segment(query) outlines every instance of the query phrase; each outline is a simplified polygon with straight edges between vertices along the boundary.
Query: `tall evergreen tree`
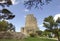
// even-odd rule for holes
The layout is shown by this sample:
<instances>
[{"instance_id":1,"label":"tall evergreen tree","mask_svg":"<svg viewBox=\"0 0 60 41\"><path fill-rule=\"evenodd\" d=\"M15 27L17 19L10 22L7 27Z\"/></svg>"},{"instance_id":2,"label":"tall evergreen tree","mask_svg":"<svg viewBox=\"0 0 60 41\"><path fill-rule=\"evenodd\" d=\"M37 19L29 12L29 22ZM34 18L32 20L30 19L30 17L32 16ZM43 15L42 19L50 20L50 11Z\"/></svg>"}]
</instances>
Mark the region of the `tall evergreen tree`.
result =
<instances>
[{"instance_id":1,"label":"tall evergreen tree","mask_svg":"<svg viewBox=\"0 0 60 41\"><path fill-rule=\"evenodd\" d=\"M50 16L44 19L44 24L43 22L44 26L45 27L51 32L57 35L58 39L58 41L60 41L59 35L59 31L58 26L59 20L57 20L57 22L54 21L53 16Z\"/></svg>"}]
</instances>

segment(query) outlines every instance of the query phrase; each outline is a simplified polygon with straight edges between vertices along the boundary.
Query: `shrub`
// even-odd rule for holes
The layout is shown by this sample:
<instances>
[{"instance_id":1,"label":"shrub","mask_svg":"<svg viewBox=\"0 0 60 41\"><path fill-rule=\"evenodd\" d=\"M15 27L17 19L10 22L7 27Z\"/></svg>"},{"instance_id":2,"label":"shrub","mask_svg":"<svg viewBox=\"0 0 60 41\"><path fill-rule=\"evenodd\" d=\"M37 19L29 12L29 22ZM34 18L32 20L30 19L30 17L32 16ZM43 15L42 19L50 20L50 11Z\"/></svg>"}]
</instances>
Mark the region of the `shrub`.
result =
<instances>
[{"instance_id":1,"label":"shrub","mask_svg":"<svg viewBox=\"0 0 60 41\"><path fill-rule=\"evenodd\" d=\"M36 37L36 34L32 33L31 32L30 37Z\"/></svg>"}]
</instances>

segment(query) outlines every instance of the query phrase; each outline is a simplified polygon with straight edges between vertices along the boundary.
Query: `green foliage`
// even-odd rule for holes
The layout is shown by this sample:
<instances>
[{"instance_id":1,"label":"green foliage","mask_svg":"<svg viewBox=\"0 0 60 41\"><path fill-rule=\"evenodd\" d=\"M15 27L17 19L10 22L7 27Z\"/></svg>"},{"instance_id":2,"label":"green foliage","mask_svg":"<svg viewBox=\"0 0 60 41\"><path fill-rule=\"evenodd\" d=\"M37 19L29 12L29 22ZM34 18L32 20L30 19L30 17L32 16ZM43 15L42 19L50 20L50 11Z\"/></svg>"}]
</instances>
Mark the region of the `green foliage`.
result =
<instances>
[{"instance_id":1,"label":"green foliage","mask_svg":"<svg viewBox=\"0 0 60 41\"><path fill-rule=\"evenodd\" d=\"M44 33L40 30L35 32L39 35L37 36L42 36L42 33Z\"/></svg>"},{"instance_id":2,"label":"green foliage","mask_svg":"<svg viewBox=\"0 0 60 41\"><path fill-rule=\"evenodd\" d=\"M45 27L50 30L55 29L53 27L55 23L53 18L54 17L50 16L44 19L44 24L43 22L44 26Z\"/></svg>"},{"instance_id":3,"label":"green foliage","mask_svg":"<svg viewBox=\"0 0 60 41\"><path fill-rule=\"evenodd\" d=\"M24 40L27 41L55 41L57 40L53 40L45 38L38 38L34 37L36 38L30 37Z\"/></svg>"},{"instance_id":4,"label":"green foliage","mask_svg":"<svg viewBox=\"0 0 60 41\"><path fill-rule=\"evenodd\" d=\"M0 21L0 31L6 31L11 30L15 31L15 26L14 28L13 24L9 23L8 22L3 20L4 21Z\"/></svg>"},{"instance_id":5,"label":"green foliage","mask_svg":"<svg viewBox=\"0 0 60 41\"><path fill-rule=\"evenodd\" d=\"M60 23L60 18L59 16L56 22Z\"/></svg>"},{"instance_id":6,"label":"green foliage","mask_svg":"<svg viewBox=\"0 0 60 41\"><path fill-rule=\"evenodd\" d=\"M12 1L10 0L0 0L0 2L4 2L2 3L0 3L0 6L4 7L2 8L4 9L0 10L0 20L4 19L3 21L0 21L0 31L4 31L11 30L11 29L15 30L16 29L11 27L10 28L11 24L5 21L4 22L5 18L6 20L11 19L12 19L16 16L14 15L13 14L13 13L7 9L5 9L5 6L10 7L8 6L12 5Z\"/></svg>"},{"instance_id":7,"label":"green foliage","mask_svg":"<svg viewBox=\"0 0 60 41\"><path fill-rule=\"evenodd\" d=\"M59 24L58 24L60 21L58 20L55 22L53 18L53 16L50 16L44 19L44 24L43 22L44 26L45 27L49 30L56 35L57 35L59 41L60 41L59 36L59 32L58 34L59 30L59 27L58 29Z\"/></svg>"},{"instance_id":8,"label":"green foliage","mask_svg":"<svg viewBox=\"0 0 60 41\"><path fill-rule=\"evenodd\" d=\"M37 34L33 33L28 34L31 36L29 37L36 37L36 35Z\"/></svg>"},{"instance_id":9,"label":"green foliage","mask_svg":"<svg viewBox=\"0 0 60 41\"><path fill-rule=\"evenodd\" d=\"M7 22L3 20L4 21L0 21L0 31L6 31L8 29L6 29L8 26Z\"/></svg>"},{"instance_id":10,"label":"green foliage","mask_svg":"<svg viewBox=\"0 0 60 41\"><path fill-rule=\"evenodd\" d=\"M50 32L45 30L43 33L43 35L47 36L47 37L52 33Z\"/></svg>"},{"instance_id":11,"label":"green foliage","mask_svg":"<svg viewBox=\"0 0 60 41\"><path fill-rule=\"evenodd\" d=\"M44 19L44 24L43 22L44 26L44 28L45 26L48 30L52 32L56 30L57 29L58 23L54 21L53 16L50 16Z\"/></svg>"}]
</instances>

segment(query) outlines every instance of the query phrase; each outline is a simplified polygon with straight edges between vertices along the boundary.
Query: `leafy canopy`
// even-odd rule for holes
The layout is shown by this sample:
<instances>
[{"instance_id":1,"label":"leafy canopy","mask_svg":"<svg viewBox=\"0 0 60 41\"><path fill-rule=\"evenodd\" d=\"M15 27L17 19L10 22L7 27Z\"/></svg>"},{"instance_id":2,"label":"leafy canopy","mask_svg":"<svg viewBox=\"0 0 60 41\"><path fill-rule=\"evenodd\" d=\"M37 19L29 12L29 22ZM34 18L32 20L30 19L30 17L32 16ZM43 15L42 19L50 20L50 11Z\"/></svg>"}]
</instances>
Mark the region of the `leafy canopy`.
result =
<instances>
[{"instance_id":1,"label":"leafy canopy","mask_svg":"<svg viewBox=\"0 0 60 41\"><path fill-rule=\"evenodd\" d=\"M31 9L33 7L37 8L38 7L39 8L44 5L47 4L51 3L49 2L53 0L27 0L29 1L24 1L24 4L27 9Z\"/></svg>"}]
</instances>

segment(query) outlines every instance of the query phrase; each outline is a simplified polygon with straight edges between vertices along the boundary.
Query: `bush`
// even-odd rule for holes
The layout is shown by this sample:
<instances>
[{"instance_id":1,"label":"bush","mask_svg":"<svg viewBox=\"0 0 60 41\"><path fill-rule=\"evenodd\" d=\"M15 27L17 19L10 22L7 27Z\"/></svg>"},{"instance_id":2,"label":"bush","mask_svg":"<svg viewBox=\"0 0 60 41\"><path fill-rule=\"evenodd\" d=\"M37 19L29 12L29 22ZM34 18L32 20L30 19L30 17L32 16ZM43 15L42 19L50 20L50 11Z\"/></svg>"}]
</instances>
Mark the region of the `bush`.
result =
<instances>
[{"instance_id":1,"label":"bush","mask_svg":"<svg viewBox=\"0 0 60 41\"><path fill-rule=\"evenodd\" d=\"M36 37L36 34L32 33L31 32L30 37Z\"/></svg>"}]
</instances>

